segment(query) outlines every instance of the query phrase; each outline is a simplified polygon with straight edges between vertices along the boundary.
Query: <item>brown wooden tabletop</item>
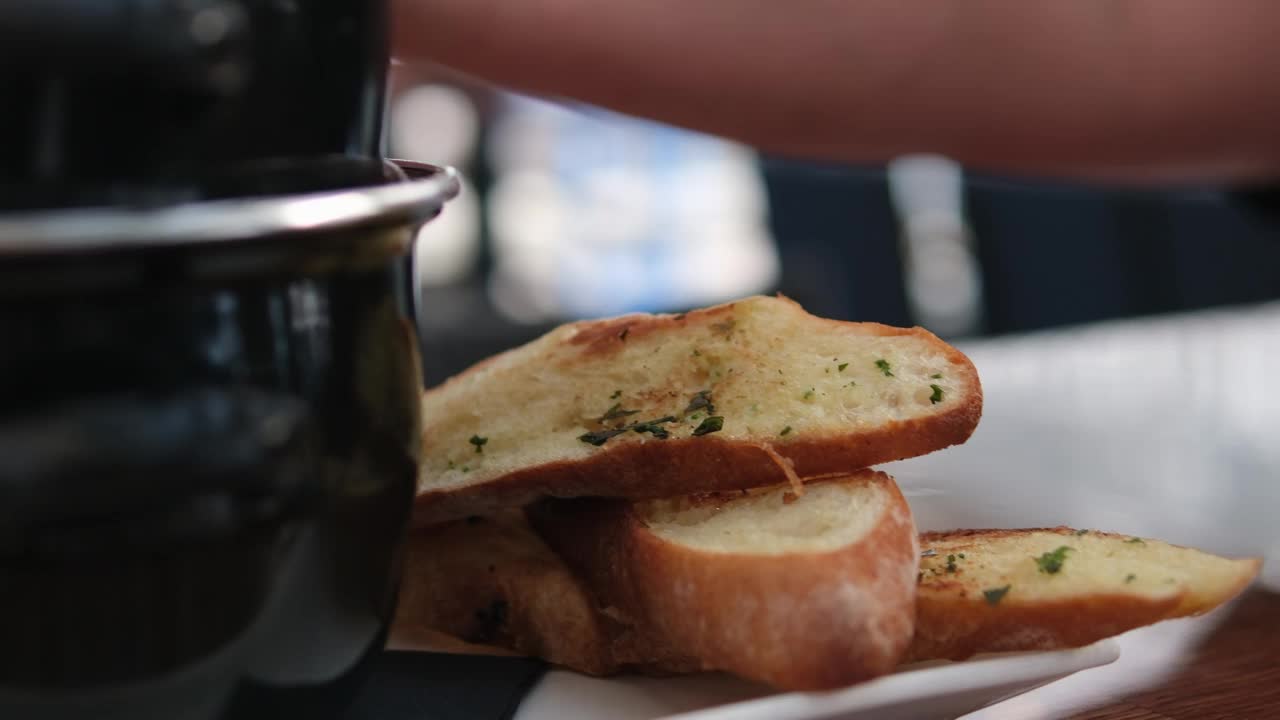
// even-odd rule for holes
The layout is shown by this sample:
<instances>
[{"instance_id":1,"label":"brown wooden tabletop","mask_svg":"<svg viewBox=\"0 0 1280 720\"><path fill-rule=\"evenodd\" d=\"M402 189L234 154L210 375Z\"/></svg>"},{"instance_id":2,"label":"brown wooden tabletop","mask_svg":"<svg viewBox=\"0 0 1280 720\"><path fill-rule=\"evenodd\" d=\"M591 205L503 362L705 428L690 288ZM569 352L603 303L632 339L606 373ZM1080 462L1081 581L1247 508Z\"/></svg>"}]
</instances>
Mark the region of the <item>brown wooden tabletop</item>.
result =
<instances>
[{"instance_id":1,"label":"brown wooden tabletop","mask_svg":"<svg viewBox=\"0 0 1280 720\"><path fill-rule=\"evenodd\" d=\"M1202 618L1165 622L1119 636L1120 658L1113 664L1088 670L965 716L963 720L1225 720L1252 720L1280 718L1280 593L1257 586L1229 605Z\"/></svg>"},{"instance_id":2,"label":"brown wooden tabletop","mask_svg":"<svg viewBox=\"0 0 1280 720\"><path fill-rule=\"evenodd\" d=\"M1185 720L1280 718L1280 594L1255 589L1244 596L1214 630L1186 653L1186 665L1154 687L1109 699L1105 705L1072 717L1081 720Z\"/></svg>"}]
</instances>

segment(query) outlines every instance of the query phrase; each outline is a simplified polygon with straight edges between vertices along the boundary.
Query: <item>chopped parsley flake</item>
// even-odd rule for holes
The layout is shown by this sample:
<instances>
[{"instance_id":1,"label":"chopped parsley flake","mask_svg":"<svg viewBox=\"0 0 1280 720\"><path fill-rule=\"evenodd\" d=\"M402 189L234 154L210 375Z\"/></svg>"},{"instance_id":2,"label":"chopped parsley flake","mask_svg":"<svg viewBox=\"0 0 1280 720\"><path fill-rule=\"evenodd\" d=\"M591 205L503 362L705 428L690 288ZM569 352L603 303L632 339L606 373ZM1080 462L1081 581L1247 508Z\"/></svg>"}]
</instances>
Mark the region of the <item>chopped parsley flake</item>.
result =
<instances>
[{"instance_id":1,"label":"chopped parsley flake","mask_svg":"<svg viewBox=\"0 0 1280 720\"><path fill-rule=\"evenodd\" d=\"M661 425L677 421L676 416L666 416L664 417L615 428L586 433L577 437L581 441L598 447L603 445L609 440L630 430L639 433L651 433L655 438L662 439L670 438L670 433Z\"/></svg>"},{"instance_id":2,"label":"chopped parsley flake","mask_svg":"<svg viewBox=\"0 0 1280 720\"><path fill-rule=\"evenodd\" d=\"M1011 584L1001 587L988 589L983 591L984 598L989 605L994 606L998 605L1011 588Z\"/></svg>"},{"instance_id":3,"label":"chopped parsley flake","mask_svg":"<svg viewBox=\"0 0 1280 720\"><path fill-rule=\"evenodd\" d=\"M942 379L943 375L940 373L935 373L930 376L932 380L933 379Z\"/></svg>"},{"instance_id":4,"label":"chopped parsley flake","mask_svg":"<svg viewBox=\"0 0 1280 720\"><path fill-rule=\"evenodd\" d=\"M1141 544L1145 545L1145 541L1141 538L1137 537L1132 537L1125 542L1128 544Z\"/></svg>"},{"instance_id":5,"label":"chopped parsley flake","mask_svg":"<svg viewBox=\"0 0 1280 720\"><path fill-rule=\"evenodd\" d=\"M792 432L792 428L789 424L780 431L779 436L786 436Z\"/></svg>"},{"instance_id":6,"label":"chopped parsley flake","mask_svg":"<svg viewBox=\"0 0 1280 720\"><path fill-rule=\"evenodd\" d=\"M578 440L598 447L603 445L610 439L626 432L627 428L617 428L593 432L589 432L579 436Z\"/></svg>"},{"instance_id":7,"label":"chopped parsley flake","mask_svg":"<svg viewBox=\"0 0 1280 720\"><path fill-rule=\"evenodd\" d=\"M838 365L837 368L838 372L842 372L847 368L848 364L847 362Z\"/></svg>"},{"instance_id":8,"label":"chopped parsley flake","mask_svg":"<svg viewBox=\"0 0 1280 720\"><path fill-rule=\"evenodd\" d=\"M814 398L815 392L815 388L810 388L804 392L802 398L805 400L810 400Z\"/></svg>"},{"instance_id":9,"label":"chopped parsley flake","mask_svg":"<svg viewBox=\"0 0 1280 720\"><path fill-rule=\"evenodd\" d=\"M1136 579L1136 574L1128 574L1124 581L1126 585L1132 582Z\"/></svg>"},{"instance_id":10,"label":"chopped parsley flake","mask_svg":"<svg viewBox=\"0 0 1280 720\"><path fill-rule=\"evenodd\" d=\"M718 416L711 416L704 419L698 427L692 432L693 436L701 436L722 430L724 417Z\"/></svg>"},{"instance_id":11,"label":"chopped parsley flake","mask_svg":"<svg viewBox=\"0 0 1280 720\"><path fill-rule=\"evenodd\" d=\"M889 362L883 359L879 359L875 361L876 367L886 376L890 377L894 376Z\"/></svg>"},{"instance_id":12,"label":"chopped parsley flake","mask_svg":"<svg viewBox=\"0 0 1280 720\"><path fill-rule=\"evenodd\" d=\"M1088 529L1081 529L1074 532L1074 535L1078 536L1082 536L1088 533Z\"/></svg>"},{"instance_id":13,"label":"chopped parsley flake","mask_svg":"<svg viewBox=\"0 0 1280 720\"><path fill-rule=\"evenodd\" d=\"M966 557L965 553L959 553L958 556L961 559L965 559Z\"/></svg>"},{"instance_id":14,"label":"chopped parsley flake","mask_svg":"<svg viewBox=\"0 0 1280 720\"><path fill-rule=\"evenodd\" d=\"M1038 558L1034 558L1039 568L1040 572L1048 574L1056 574L1061 570L1067 554L1072 548L1065 546L1061 546L1051 552L1044 553Z\"/></svg>"},{"instance_id":15,"label":"chopped parsley flake","mask_svg":"<svg viewBox=\"0 0 1280 720\"><path fill-rule=\"evenodd\" d=\"M957 572L956 559L956 555L952 554L947 556L946 573L953 573Z\"/></svg>"},{"instance_id":16,"label":"chopped parsley flake","mask_svg":"<svg viewBox=\"0 0 1280 720\"><path fill-rule=\"evenodd\" d=\"M474 434L469 440L469 443L475 446L475 452L478 454L483 452L483 447L488 441L488 437L482 437Z\"/></svg>"},{"instance_id":17,"label":"chopped parsley flake","mask_svg":"<svg viewBox=\"0 0 1280 720\"><path fill-rule=\"evenodd\" d=\"M619 388L608 398L612 400L618 399L621 396L622 392Z\"/></svg>"},{"instance_id":18,"label":"chopped parsley flake","mask_svg":"<svg viewBox=\"0 0 1280 720\"><path fill-rule=\"evenodd\" d=\"M715 408L711 396L711 390L703 390L694 394L684 412L684 414L688 414L698 410L704 410L709 414L714 414Z\"/></svg>"},{"instance_id":19,"label":"chopped parsley flake","mask_svg":"<svg viewBox=\"0 0 1280 720\"><path fill-rule=\"evenodd\" d=\"M670 433L665 429L661 427L661 424L673 422L677 420L674 416L667 416L653 420L635 424L629 427L635 432L641 434L648 432L658 439L666 439L670 437Z\"/></svg>"},{"instance_id":20,"label":"chopped parsley flake","mask_svg":"<svg viewBox=\"0 0 1280 720\"><path fill-rule=\"evenodd\" d=\"M620 418L636 414L640 412L639 410L631 410L623 409L620 404L614 403L597 421L603 422Z\"/></svg>"},{"instance_id":21,"label":"chopped parsley flake","mask_svg":"<svg viewBox=\"0 0 1280 720\"><path fill-rule=\"evenodd\" d=\"M850 381L852 382L849 382L847 387L856 387L856 385L857 385L855 381Z\"/></svg>"},{"instance_id":22,"label":"chopped parsley flake","mask_svg":"<svg viewBox=\"0 0 1280 720\"><path fill-rule=\"evenodd\" d=\"M696 348L695 347L692 351L692 356L696 357L700 357L701 355L700 351Z\"/></svg>"},{"instance_id":23,"label":"chopped parsley flake","mask_svg":"<svg viewBox=\"0 0 1280 720\"><path fill-rule=\"evenodd\" d=\"M930 397L931 404L936 404L942 401L943 397L943 390L938 384L931 384L930 386L933 392Z\"/></svg>"}]
</instances>

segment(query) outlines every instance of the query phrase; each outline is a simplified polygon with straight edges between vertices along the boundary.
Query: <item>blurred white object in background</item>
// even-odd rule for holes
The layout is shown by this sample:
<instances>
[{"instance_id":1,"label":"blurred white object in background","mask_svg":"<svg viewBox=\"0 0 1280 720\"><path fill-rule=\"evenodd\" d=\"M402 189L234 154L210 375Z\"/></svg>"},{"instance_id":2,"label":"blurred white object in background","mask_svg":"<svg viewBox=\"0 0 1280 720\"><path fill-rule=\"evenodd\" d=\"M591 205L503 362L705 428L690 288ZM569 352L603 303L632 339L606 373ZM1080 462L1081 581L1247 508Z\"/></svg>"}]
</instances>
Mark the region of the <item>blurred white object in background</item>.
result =
<instances>
[{"instance_id":1,"label":"blurred white object in background","mask_svg":"<svg viewBox=\"0 0 1280 720\"><path fill-rule=\"evenodd\" d=\"M528 323L633 312L685 309L767 290L779 274L778 256L768 229L767 198L754 153L741 146L690 132L588 108L571 108L511 95L493 127L490 158L495 178L488 208L496 269L488 285L495 305L509 318Z\"/></svg>"},{"instance_id":2,"label":"blurred white object in background","mask_svg":"<svg viewBox=\"0 0 1280 720\"><path fill-rule=\"evenodd\" d=\"M443 85L430 84L413 87L399 94L391 108L390 139L392 154L396 157L464 168L475 151L479 135L479 112L469 97L458 89ZM479 255L482 210L474 189L466 180L464 171L462 193L438 219L422 227L414 249L417 279L423 286L437 286L456 282L472 273Z\"/></svg>"},{"instance_id":3,"label":"blurred white object in background","mask_svg":"<svg viewBox=\"0 0 1280 720\"><path fill-rule=\"evenodd\" d=\"M467 94L456 88L436 83L409 88L397 96L391 109L390 128L390 141L393 154L398 157L443 165L455 166L465 164L475 149L480 127L479 111Z\"/></svg>"},{"instance_id":4,"label":"blurred white object in background","mask_svg":"<svg viewBox=\"0 0 1280 720\"><path fill-rule=\"evenodd\" d=\"M481 208L475 191L470 183L463 177L461 193L451 203L448 210L419 230L414 248L417 281L423 286L439 286L454 283L472 273L479 256Z\"/></svg>"},{"instance_id":5,"label":"blurred white object in background","mask_svg":"<svg viewBox=\"0 0 1280 720\"><path fill-rule=\"evenodd\" d=\"M492 188L489 198L490 233L496 268L488 280L490 298L500 313L517 322L534 323L555 316L558 310L553 294L545 290L557 282L558 269L555 242L568 231L567 203L561 198L558 186L548 174L521 168L510 172Z\"/></svg>"},{"instance_id":6,"label":"blurred white object in background","mask_svg":"<svg viewBox=\"0 0 1280 720\"><path fill-rule=\"evenodd\" d=\"M914 155L897 158L888 165L888 179L891 199L902 226L901 244L908 300L911 311L920 324L939 334L950 336L973 335L981 330L983 305L980 267L973 250L974 240L963 213L963 170L958 164L944 157L931 155Z\"/></svg>"}]
</instances>

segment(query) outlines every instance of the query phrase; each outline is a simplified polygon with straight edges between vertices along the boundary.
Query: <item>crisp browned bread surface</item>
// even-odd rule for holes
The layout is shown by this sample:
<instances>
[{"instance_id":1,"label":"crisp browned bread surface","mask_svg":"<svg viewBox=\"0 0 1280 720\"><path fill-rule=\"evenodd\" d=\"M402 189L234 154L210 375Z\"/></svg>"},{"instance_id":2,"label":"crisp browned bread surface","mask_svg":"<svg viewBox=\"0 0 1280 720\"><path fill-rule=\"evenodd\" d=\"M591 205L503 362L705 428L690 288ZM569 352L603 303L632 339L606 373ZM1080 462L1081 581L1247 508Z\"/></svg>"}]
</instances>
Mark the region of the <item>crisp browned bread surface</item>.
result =
<instances>
[{"instance_id":1,"label":"crisp browned bread surface","mask_svg":"<svg viewBox=\"0 0 1280 720\"><path fill-rule=\"evenodd\" d=\"M764 487L788 481L788 462L800 477L828 475L931 452L966 441L981 416L982 392L977 373L965 355L924 330L820 319L783 298L754 297L681 315L639 315L565 325L531 343L483 362L423 395L423 454L414 522L420 525L521 506L543 497L594 496L651 499L711 491Z\"/></svg>"},{"instance_id":2,"label":"crisp browned bread surface","mask_svg":"<svg viewBox=\"0 0 1280 720\"><path fill-rule=\"evenodd\" d=\"M591 675L607 675L625 669L678 671L695 669L697 664L664 647L636 634L632 628L609 617L565 564L529 526L520 510L443 524L414 531L408 540L406 566L392 636L399 645L450 649L437 637L440 632L466 643L466 652L476 652L478 645L499 648L541 658Z\"/></svg>"},{"instance_id":3,"label":"crisp browned bread surface","mask_svg":"<svg viewBox=\"0 0 1280 720\"><path fill-rule=\"evenodd\" d=\"M1202 614L1230 600L1242 591L1258 573L1258 559L1229 559L1151 539L1066 528L1007 530L965 530L922 534L923 557L919 574L916 632L906 660L964 659L980 652L1047 650L1081 646L1162 620Z\"/></svg>"},{"instance_id":4,"label":"crisp browned bread surface","mask_svg":"<svg viewBox=\"0 0 1280 720\"><path fill-rule=\"evenodd\" d=\"M881 472L865 471L842 478L810 484L798 498L785 485L760 492L642 503L611 500L551 500L530 510L530 521L604 606L653 642L700 661L701 669L726 671L782 689L801 690L836 688L887 673L894 668L912 635L917 544L910 511L893 481Z\"/></svg>"},{"instance_id":5,"label":"crisp browned bread surface","mask_svg":"<svg viewBox=\"0 0 1280 720\"><path fill-rule=\"evenodd\" d=\"M921 534L920 547L929 554L920 564L914 637L901 662L965 658L977 653L1057 649L1080 646L1166 619L1201 614L1231 600L1254 578L1259 565L1257 559L1231 560L1149 539L1136 542L1129 536L1058 528L1048 529L954 531ZM458 652L521 652L585 673L603 675L626 671L665 674L696 671L706 664L682 654L651 630L641 630L621 609L604 607L517 511L481 521L461 522L417 531L411 540L404 592L392 638L401 646ZM727 601L701 610L718 616L729 607ZM723 542L734 544L757 542L729 533ZM484 645L450 644L440 633ZM812 517L814 527L825 522L820 513ZM717 526L692 523L715 532ZM744 636L748 648L756 641Z\"/></svg>"}]
</instances>

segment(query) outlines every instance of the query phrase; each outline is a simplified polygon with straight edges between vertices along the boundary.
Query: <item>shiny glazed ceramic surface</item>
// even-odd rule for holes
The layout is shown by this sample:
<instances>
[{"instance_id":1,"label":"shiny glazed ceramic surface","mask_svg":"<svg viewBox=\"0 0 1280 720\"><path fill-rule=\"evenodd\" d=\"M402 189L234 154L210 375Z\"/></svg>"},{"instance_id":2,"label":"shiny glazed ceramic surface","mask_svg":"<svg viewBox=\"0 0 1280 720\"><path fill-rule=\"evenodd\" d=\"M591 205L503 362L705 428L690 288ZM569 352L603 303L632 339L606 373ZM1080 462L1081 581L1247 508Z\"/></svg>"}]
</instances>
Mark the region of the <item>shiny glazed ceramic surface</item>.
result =
<instances>
[{"instance_id":1,"label":"shiny glazed ceramic surface","mask_svg":"<svg viewBox=\"0 0 1280 720\"><path fill-rule=\"evenodd\" d=\"M336 710L365 656L379 647L394 600L399 546L411 503L417 466L419 366L405 295L405 263L411 227L394 226L334 232L321 239L7 260L0 267L0 640L0 718L212 718L323 716Z\"/></svg>"}]
</instances>

